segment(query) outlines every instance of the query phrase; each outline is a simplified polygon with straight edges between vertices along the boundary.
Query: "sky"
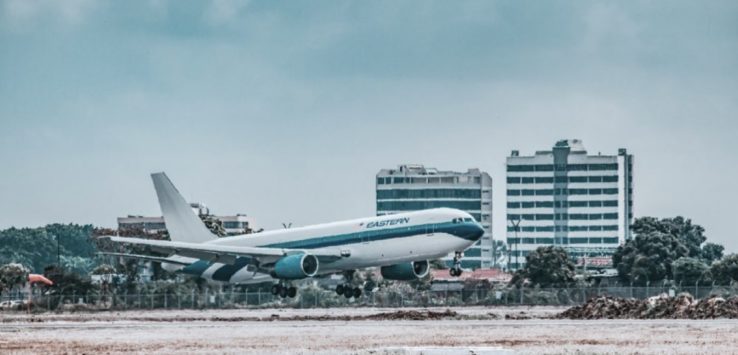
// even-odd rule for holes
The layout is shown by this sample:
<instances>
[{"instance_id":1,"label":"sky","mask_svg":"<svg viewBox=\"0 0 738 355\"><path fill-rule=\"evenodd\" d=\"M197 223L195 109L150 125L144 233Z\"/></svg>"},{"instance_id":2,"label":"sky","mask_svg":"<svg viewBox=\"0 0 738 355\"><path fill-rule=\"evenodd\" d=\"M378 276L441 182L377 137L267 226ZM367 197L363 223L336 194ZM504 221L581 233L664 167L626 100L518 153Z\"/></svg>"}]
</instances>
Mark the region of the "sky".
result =
<instances>
[{"instance_id":1,"label":"sky","mask_svg":"<svg viewBox=\"0 0 738 355\"><path fill-rule=\"evenodd\" d=\"M515 148L525 155L550 148L558 139L580 138L590 153L615 154L620 147L634 154L634 211L637 216L686 216L706 228L708 238L738 253L734 201L738 201L738 10L737 1L336 1L88 1L0 0L0 228L38 226L53 222L115 226L118 215L160 215L149 173L165 171L188 200L205 202L215 214L247 213L268 230L290 221L295 226L374 215L374 174L402 163L419 163L445 170L483 169L494 177L494 238L505 236L505 159Z\"/></svg>"}]
</instances>

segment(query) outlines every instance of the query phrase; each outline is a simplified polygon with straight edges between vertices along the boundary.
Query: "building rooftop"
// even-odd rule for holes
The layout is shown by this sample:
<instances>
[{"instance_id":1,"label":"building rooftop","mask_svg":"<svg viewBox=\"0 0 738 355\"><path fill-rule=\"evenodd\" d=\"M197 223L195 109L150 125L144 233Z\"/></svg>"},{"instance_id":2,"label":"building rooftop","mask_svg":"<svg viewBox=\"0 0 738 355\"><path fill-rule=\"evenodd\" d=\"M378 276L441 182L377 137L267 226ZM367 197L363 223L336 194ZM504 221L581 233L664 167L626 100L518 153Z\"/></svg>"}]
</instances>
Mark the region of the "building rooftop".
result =
<instances>
[{"instance_id":1,"label":"building rooftop","mask_svg":"<svg viewBox=\"0 0 738 355\"><path fill-rule=\"evenodd\" d=\"M447 171L438 170L437 168L427 167L421 164L405 164L399 165L397 169L382 169L377 175L401 175L405 176L412 175L424 176L433 175L480 175L483 173L477 168L469 168L467 172Z\"/></svg>"}]
</instances>

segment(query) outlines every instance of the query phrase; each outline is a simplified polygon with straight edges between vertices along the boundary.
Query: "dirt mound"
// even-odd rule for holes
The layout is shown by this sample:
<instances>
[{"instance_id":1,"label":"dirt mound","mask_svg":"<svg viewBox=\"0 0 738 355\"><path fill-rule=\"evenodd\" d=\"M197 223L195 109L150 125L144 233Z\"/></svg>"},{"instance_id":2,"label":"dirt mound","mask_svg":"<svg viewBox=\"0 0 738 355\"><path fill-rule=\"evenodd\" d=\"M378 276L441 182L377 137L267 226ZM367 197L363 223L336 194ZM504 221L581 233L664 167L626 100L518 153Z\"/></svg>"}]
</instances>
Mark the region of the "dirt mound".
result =
<instances>
[{"instance_id":1,"label":"dirt mound","mask_svg":"<svg viewBox=\"0 0 738 355\"><path fill-rule=\"evenodd\" d=\"M447 309L442 312L438 312L427 310L422 311L410 310L406 311L402 310L393 312L375 314L362 317L359 319L374 320L436 320L455 317L457 316L457 312Z\"/></svg>"},{"instance_id":2,"label":"dirt mound","mask_svg":"<svg viewBox=\"0 0 738 355\"><path fill-rule=\"evenodd\" d=\"M606 296L602 296L591 299L583 305L573 307L559 314L556 318L581 319L699 319L724 318L738 318L738 297L725 298L714 296L706 299L696 300L689 294L684 293L674 297L670 297L665 294L643 300L628 299Z\"/></svg>"}]
</instances>

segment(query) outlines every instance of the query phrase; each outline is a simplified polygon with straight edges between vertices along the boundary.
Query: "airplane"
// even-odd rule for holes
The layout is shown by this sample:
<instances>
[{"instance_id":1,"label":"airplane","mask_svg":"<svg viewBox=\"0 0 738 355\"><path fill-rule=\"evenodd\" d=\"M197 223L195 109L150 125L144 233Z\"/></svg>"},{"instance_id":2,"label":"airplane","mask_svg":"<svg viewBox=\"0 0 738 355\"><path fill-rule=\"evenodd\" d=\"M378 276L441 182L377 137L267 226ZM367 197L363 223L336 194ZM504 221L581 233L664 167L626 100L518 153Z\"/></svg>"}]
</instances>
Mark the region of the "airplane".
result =
<instances>
[{"instance_id":1,"label":"airplane","mask_svg":"<svg viewBox=\"0 0 738 355\"><path fill-rule=\"evenodd\" d=\"M114 236L106 236L116 243L143 246L169 256L161 257L152 255L117 253L104 253L109 255L160 262L164 270L202 277L209 281L238 284L245 284L276 281L270 292L283 298L296 296L297 290L291 283L297 280L343 273L345 283L337 286L335 292L348 298L361 296L361 288L351 288L351 281L357 269L378 267L384 279L408 281L425 277L429 271L429 260L441 258L454 251L454 263L450 271L452 276L462 275L461 260L464 250L479 240L484 232L482 226L468 213L448 207L358 219L220 238L211 232L194 212L164 172L151 174L166 227L171 241Z\"/></svg>"}]
</instances>

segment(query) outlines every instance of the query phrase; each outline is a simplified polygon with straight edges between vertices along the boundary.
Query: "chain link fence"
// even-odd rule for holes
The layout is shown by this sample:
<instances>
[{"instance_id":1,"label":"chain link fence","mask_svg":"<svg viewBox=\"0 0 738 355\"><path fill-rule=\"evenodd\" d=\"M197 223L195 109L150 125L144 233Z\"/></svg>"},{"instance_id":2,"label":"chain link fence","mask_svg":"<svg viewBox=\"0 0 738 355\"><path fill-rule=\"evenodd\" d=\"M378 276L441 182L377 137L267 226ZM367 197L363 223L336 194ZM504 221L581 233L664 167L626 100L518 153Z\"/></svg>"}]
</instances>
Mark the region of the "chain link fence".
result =
<instances>
[{"instance_id":1,"label":"chain link fence","mask_svg":"<svg viewBox=\"0 0 738 355\"><path fill-rule=\"evenodd\" d=\"M458 290L399 292L391 290L364 293L360 298L347 298L332 291L317 287L301 289L296 298L280 298L267 291L235 292L213 291L209 289L186 292L133 293L57 294L40 294L32 296L31 307L35 312L54 311L179 309L306 308L353 307L429 307L514 305L531 306L571 306L581 304L592 298L604 295L627 298L641 299L662 294L673 296L686 291L696 298L715 296L728 297L738 295L738 286L706 286L676 287L664 286L659 287L513 288L485 288ZM28 309L28 294L17 293L0 297L0 311Z\"/></svg>"}]
</instances>

